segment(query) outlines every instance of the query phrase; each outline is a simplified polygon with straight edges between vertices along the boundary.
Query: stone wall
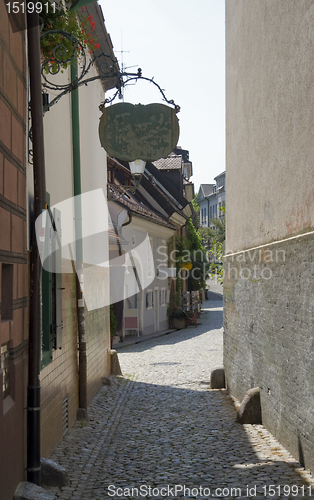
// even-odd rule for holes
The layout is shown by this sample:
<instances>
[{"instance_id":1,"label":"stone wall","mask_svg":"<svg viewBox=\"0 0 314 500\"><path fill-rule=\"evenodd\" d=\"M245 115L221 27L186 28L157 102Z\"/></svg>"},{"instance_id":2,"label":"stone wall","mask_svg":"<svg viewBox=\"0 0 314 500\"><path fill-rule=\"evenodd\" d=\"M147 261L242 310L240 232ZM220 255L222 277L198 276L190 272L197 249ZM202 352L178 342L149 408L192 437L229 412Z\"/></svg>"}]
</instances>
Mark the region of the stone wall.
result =
<instances>
[{"instance_id":1,"label":"stone wall","mask_svg":"<svg viewBox=\"0 0 314 500\"><path fill-rule=\"evenodd\" d=\"M294 237L272 244L226 256L224 260L224 362L228 387L230 391L240 401L250 387L260 386L263 423L272 433L294 456L314 471L314 397L313 392L314 378L314 257L313 232L298 237Z\"/></svg>"},{"instance_id":2,"label":"stone wall","mask_svg":"<svg viewBox=\"0 0 314 500\"><path fill-rule=\"evenodd\" d=\"M313 331L314 289L313 277L314 271L314 203L313 170L314 145L313 110L314 94L313 90L314 68L312 61L314 46L314 3L307 0L226 0L226 222L224 316L224 360L228 388L240 401L249 388L260 385L263 423L293 455L314 470L314 400L312 388L314 380Z\"/></svg>"}]
</instances>

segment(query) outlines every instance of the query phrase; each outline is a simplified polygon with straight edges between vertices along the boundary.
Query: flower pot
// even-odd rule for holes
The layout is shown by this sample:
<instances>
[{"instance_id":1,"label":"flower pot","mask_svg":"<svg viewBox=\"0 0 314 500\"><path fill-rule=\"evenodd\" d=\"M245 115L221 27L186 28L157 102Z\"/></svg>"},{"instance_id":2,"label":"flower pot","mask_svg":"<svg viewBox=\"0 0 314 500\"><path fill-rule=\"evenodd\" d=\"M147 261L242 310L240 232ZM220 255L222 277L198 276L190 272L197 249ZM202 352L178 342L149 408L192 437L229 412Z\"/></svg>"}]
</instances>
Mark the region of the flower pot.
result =
<instances>
[{"instance_id":1,"label":"flower pot","mask_svg":"<svg viewBox=\"0 0 314 500\"><path fill-rule=\"evenodd\" d=\"M172 321L172 328L178 329L177 330L186 328L186 320L183 316L182 318L172 318L171 323Z\"/></svg>"}]
</instances>

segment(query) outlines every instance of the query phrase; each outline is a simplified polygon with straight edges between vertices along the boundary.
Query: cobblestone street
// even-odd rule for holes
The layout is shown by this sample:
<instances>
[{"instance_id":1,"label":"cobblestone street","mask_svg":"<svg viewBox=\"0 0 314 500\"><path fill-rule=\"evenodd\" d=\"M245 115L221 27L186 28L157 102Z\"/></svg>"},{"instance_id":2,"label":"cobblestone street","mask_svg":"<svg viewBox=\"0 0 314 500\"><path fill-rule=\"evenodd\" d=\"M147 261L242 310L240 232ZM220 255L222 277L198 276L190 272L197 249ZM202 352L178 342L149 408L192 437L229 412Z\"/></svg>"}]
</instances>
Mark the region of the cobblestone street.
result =
<instances>
[{"instance_id":1,"label":"cobblestone street","mask_svg":"<svg viewBox=\"0 0 314 500\"><path fill-rule=\"evenodd\" d=\"M51 458L69 471L71 486L58 493L60 499L102 500L109 498L256 498L310 498L314 485L309 474L299 468L296 462L261 425L240 425L235 422L236 411L232 398L223 390L209 390L209 383L211 370L222 365L222 300L207 300L204 305L199 326L175 332L137 344L120 347L118 353L123 377L114 377L111 386L103 386L89 406L89 421L85 423L77 422L56 450Z\"/></svg>"}]
</instances>

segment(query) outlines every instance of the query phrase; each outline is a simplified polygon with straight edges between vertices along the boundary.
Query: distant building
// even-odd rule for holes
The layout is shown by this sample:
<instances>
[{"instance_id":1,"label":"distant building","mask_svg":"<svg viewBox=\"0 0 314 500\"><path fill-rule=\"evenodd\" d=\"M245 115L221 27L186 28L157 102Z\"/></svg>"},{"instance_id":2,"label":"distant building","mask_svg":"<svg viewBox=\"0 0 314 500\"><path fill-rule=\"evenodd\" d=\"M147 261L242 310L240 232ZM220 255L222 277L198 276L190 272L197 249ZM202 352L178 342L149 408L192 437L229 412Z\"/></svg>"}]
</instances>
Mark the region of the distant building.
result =
<instances>
[{"instance_id":1,"label":"distant building","mask_svg":"<svg viewBox=\"0 0 314 500\"><path fill-rule=\"evenodd\" d=\"M190 204L165 176L151 163L147 163L140 185L134 194L124 190L130 176L127 162L120 162L116 159L108 158L108 177L109 181L108 198L108 204L112 222L117 236L110 246L111 278L111 298L114 303L114 311L118 322L117 331L122 341L125 336L139 332L140 336L168 329L169 323L167 311L170 294L171 285L175 280L175 275L169 273L170 260L168 256L168 246L174 244L174 238L185 225L191 213ZM135 313L137 320L137 328L129 327L126 332L121 318ZM150 241L143 251L140 247L145 243L145 239Z\"/></svg>"},{"instance_id":2,"label":"distant building","mask_svg":"<svg viewBox=\"0 0 314 500\"><path fill-rule=\"evenodd\" d=\"M200 227L214 227L214 225L211 221L216 218L224 218L224 213L221 208L225 205L225 172L224 171L213 179L217 182L214 184L201 184L200 187L197 198L197 202L199 203L200 207Z\"/></svg>"},{"instance_id":3,"label":"distant building","mask_svg":"<svg viewBox=\"0 0 314 500\"><path fill-rule=\"evenodd\" d=\"M189 181L193 174L192 162L189 159L189 151L185 150L180 147L177 147L169 154L167 158L163 158L153 162L153 164L158 170L162 171L163 176L169 180L178 191L183 194L190 203L194 197L194 184Z\"/></svg>"}]
</instances>

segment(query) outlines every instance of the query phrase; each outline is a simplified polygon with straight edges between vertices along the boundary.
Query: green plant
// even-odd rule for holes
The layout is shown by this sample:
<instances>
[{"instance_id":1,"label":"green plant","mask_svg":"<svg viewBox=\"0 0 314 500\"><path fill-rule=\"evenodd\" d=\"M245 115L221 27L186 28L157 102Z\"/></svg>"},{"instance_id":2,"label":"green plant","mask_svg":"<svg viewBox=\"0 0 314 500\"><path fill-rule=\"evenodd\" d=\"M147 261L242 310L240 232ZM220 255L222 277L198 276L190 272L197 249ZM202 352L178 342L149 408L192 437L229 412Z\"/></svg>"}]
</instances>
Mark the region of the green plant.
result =
<instances>
[{"instance_id":1,"label":"green plant","mask_svg":"<svg viewBox=\"0 0 314 500\"><path fill-rule=\"evenodd\" d=\"M213 244L208 253L211 257L211 261L209 266L209 270L210 274L214 277L215 276L217 280L217 282L222 283L223 281L223 243L215 241L213 241Z\"/></svg>"},{"instance_id":2,"label":"green plant","mask_svg":"<svg viewBox=\"0 0 314 500\"><path fill-rule=\"evenodd\" d=\"M110 307L110 333L112 337L116 335L117 323L117 322L114 311L113 304L111 304Z\"/></svg>"},{"instance_id":3,"label":"green plant","mask_svg":"<svg viewBox=\"0 0 314 500\"><path fill-rule=\"evenodd\" d=\"M80 11L71 11L62 5L53 9L50 2L48 2L48 9L43 9L41 16L42 24L40 44L41 43L42 60L45 72L55 73L59 71L59 65L64 69L70 64L73 56L79 59L82 49L87 50L91 55L94 50L98 49L100 45L94 33L95 29L95 22L92 15L84 17L85 7L82 7ZM61 33L49 33L52 31L65 32L71 35L65 35ZM78 40L79 44L74 44L72 36Z\"/></svg>"},{"instance_id":4,"label":"green plant","mask_svg":"<svg viewBox=\"0 0 314 500\"><path fill-rule=\"evenodd\" d=\"M187 220L186 231L186 237L181 236L176 238L176 248L177 252L176 257L177 275L187 280L187 287L189 291L202 289L205 287L206 283L208 268L206 256L206 251L202 244L201 238L199 234L196 230L191 218ZM186 272L186 277L183 273L184 269Z\"/></svg>"},{"instance_id":5,"label":"green plant","mask_svg":"<svg viewBox=\"0 0 314 500\"><path fill-rule=\"evenodd\" d=\"M195 194L195 195L192 201L191 200L192 209L192 213L191 218L194 226L197 230L200 226L200 206L198 202L197 203L197 198L198 194Z\"/></svg>"},{"instance_id":6,"label":"green plant","mask_svg":"<svg viewBox=\"0 0 314 500\"><path fill-rule=\"evenodd\" d=\"M183 309L173 308L168 308L168 316L171 318L179 318L177 319L185 318L185 313L181 310Z\"/></svg>"}]
</instances>

